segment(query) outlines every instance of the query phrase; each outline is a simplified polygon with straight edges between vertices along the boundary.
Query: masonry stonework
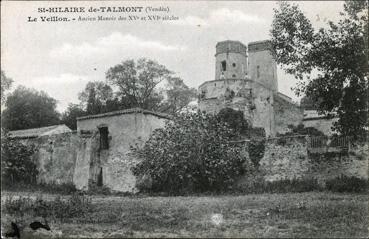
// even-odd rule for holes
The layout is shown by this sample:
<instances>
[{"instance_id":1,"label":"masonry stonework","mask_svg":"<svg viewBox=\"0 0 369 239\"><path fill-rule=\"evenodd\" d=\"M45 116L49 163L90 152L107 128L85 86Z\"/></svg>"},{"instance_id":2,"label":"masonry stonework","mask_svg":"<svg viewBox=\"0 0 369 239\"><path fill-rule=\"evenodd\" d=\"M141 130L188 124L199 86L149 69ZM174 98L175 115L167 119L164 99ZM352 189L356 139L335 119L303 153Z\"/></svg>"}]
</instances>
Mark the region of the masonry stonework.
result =
<instances>
[{"instance_id":1,"label":"masonry stonework","mask_svg":"<svg viewBox=\"0 0 369 239\"><path fill-rule=\"evenodd\" d=\"M38 183L45 183L60 184L73 183L73 176L79 143L79 137L74 133L70 132L66 133L51 135L47 135L36 138L24 139L20 139L20 142L27 145L34 145L36 150L33 156L39 173L37 177Z\"/></svg>"},{"instance_id":2,"label":"masonry stonework","mask_svg":"<svg viewBox=\"0 0 369 239\"><path fill-rule=\"evenodd\" d=\"M274 103L275 119L275 131L281 134L283 134L289 131L289 127L287 126L292 125L297 126L299 123L300 125L303 120L303 109L299 107L292 103L289 99L285 99L281 97L275 97Z\"/></svg>"},{"instance_id":3,"label":"masonry stonework","mask_svg":"<svg viewBox=\"0 0 369 239\"><path fill-rule=\"evenodd\" d=\"M263 174L266 181L273 181L287 179L313 178L318 180L322 185L326 181L343 175L356 177L364 179L368 179L368 144L356 145L346 154L329 156L322 154L313 156L308 154L306 139L302 138L298 139L290 139L281 143L276 140L267 141L264 157L260 160L260 166L259 170Z\"/></svg>"},{"instance_id":4,"label":"masonry stonework","mask_svg":"<svg viewBox=\"0 0 369 239\"><path fill-rule=\"evenodd\" d=\"M337 122L338 118L331 118L321 117L319 118L314 118L310 119L308 118L303 120L302 123L305 127L312 127L317 129L322 132L324 132L324 134L329 136L335 133L336 132L332 130L332 127L335 122Z\"/></svg>"},{"instance_id":5,"label":"masonry stonework","mask_svg":"<svg viewBox=\"0 0 369 239\"><path fill-rule=\"evenodd\" d=\"M264 41L249 43L248 52L246 46L238 41L223 41L216 44L216 51L215 80L205 82L199 86L199 109L213 114L217 113L222 109L227 107L244 112L244 117L252 127L257 127L264 128L267 137L274 137L279 130L284 132L289 124L297 124L301 123L303 117L303 113L298 106L289 101L289 105L283 101L283 95L278 92L278 84L276 66L276 62L271 52L271 45L269 41Z\"/></svg>"}]
</instances>

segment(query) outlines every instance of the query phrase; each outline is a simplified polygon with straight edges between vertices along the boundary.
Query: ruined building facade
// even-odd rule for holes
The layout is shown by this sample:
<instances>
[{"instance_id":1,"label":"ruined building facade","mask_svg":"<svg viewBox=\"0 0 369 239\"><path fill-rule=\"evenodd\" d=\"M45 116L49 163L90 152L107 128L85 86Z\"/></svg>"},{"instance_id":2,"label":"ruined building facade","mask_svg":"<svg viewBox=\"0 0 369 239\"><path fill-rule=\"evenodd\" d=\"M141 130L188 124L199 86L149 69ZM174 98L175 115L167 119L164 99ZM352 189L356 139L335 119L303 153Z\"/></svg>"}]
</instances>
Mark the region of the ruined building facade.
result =
<instances>
[{"instance_id":1,"label":"ruined building facade","mask_svg":"<svg viewBox=\"0 0 369 239\"><path fill-rule=\"evenodd\" d=\"M254 127L264 128L267 136L275 136L277 132L282 133L286 132L289 124L297 125L303 121L303 110L293 103L292 104L291 98L278 92L277 65L275 60L271 52L271 45L269 41L261 41L249 43L247 48L243 43L237 41L223 41L216 44L216 52L215 79L210 81L205 82L199 86L199 109L211 113L217 113L222 109L227 107L242 111L246 120Z\"/></svg>"},{"instance_id":2,"label":"ruined building facade","mask_svg":"<svg viewBox=\"0 0 369 239\"><path fill-rule=\"evenodd\" d=\"M270 43L266 41L249 43L247 47L239 41L224 41L216 44L216 55L215 80L204 82L199 88L199 109L212 113L216 113L227 107L242 111L251 126L264 128L267 136L271 137L266 142L264 155L260 162L258 170L266 181L313 177L323 182L341 175L353 176L368 179L368 144L350 147L347 155L339 155L333 159L326 160L323 153L318 160L312 156L311 145L304 136L300 138L287 138L283 144L272 138L276 133L285 133L288 129L288 125L296 125L302 123L307 127L314 127L327 134L331 134L330 127L337 119L331 119L318 115L316 111L304 111L293 103L290 98L278 92L278 85L276 67L276 63L270 51ZM39 173L37 179L39 183L62 184L74 184L79 190L88 190L97 187L105 187L113 191L134 193L139 191L136 185L138 180L131 170L141 159L132 153L131 146L143 146L155 129L163 128L170 117L164 114L136 108L81 117L77 119L77 131L72 131L64 125L60 125L9 132L9 137L20 141L25 144L32 144L36 146L34 158ZM330 153L328 146L324 146L325 151Z\"/></svg>"}]
</instances>

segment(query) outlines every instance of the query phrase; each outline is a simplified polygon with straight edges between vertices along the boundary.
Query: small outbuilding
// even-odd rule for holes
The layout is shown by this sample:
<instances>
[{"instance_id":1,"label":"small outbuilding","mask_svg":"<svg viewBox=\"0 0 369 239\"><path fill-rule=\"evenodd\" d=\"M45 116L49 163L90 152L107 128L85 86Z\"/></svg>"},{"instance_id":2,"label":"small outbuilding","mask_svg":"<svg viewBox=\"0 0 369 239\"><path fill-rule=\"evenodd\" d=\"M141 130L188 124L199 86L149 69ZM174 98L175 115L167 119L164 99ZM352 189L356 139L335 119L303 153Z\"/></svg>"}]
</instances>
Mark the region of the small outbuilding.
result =
<instances>
[{"instance_id":1,"label":"small outbuilding","mask_svg":"<svg viewBox=\"0 0 369 239\"><path fill-rule=\"evenodd\" d=\"M136 178L133 174L131 168L140 160L131 155L131 146L142 146L155 129L164 127L165 123L170 117L166 114L158 113L138 108L123 110L100 114L81 117L77 119L77 132L81 141L78 148L73 181L78 189L82 189L94 186L100 187L104 186L114 191L127 192L135 192Z\"/></svg>"}]
</instances>

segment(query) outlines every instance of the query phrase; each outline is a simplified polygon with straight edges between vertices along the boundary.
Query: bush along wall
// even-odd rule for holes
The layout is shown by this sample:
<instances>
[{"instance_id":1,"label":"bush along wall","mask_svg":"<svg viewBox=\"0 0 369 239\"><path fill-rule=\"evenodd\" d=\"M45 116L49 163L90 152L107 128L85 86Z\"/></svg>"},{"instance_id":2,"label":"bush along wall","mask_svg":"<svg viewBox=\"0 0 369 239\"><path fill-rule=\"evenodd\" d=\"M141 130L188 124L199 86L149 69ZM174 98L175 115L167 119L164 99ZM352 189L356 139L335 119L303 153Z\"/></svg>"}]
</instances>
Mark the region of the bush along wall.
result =
<instances>
[{"instance_id":1,"label":"bush along wall","mask_svg":"<svg viewBox=\"0 0 369 239\"><path fill-rule=\"evenodd\" d=\"M229 124L223 121L219 116L200 112L193 114L182 114L167 122L164 128L155 130L149 139L141 149L137 147L132 149L135 154L143 160L134 168L134 174L140 178L150 178L150 190L156 192L168 192L174 194L181 194L191 192L218 191L222 191L226 190L233 185L235 179L244 173L242 165L245 160L241 153L241 147L231 144L230 140L234 138L235 131L230 128ZM141 190L148 190L142 187Z\"/></svg>"},{"instance_id":2,"label":"bush along wall","mask_svg":"<svg viewBox=\"0 0 369 239\"><path fill-rule=\"evenodd\" d=\"M35 145L25 145L17 141L4 136L1 139L1 183L4 188L11 187L15 184L23 183L24 184L36 184L37 177L38 173L37 166L32 157L35 152Z\"/></svg>"}]
</instances>

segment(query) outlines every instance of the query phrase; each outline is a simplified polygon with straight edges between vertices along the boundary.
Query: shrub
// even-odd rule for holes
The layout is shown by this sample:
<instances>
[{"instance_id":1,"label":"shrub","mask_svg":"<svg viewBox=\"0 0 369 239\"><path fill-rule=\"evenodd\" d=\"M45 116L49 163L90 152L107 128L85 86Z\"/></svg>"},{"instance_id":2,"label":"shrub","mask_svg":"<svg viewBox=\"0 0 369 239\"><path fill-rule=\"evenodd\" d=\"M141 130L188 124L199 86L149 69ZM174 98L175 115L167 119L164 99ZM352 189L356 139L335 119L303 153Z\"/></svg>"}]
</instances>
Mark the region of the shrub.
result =
<instances>
[{"instance_id":1,"label":"shrub","mask_svg":"<svg viewBox=\"0 0 369 239\"><path fill-rule=\"evenodd\" d=\"M175 194L187 192L215 191L225 189L233 183L235 178L243 173L242 164L245 160L240 153L241 149L229 143L230 139L234 136L234 132L229 128L228 124L222 121L219 116L207 114L203 112L181 114L173 118L173 120L167 122L164 128L156 129L142 148L136 146L131 149L142 160L133 170L135 175L141 177L150 177L152 181L152 186L151 191L176 193Z\"/></svg>"},{"instance_id":2,"label":"shrub","mask_svg":"<svg viewBox=\"0 0 369 239\"><path fill-rule=\"evenodd\" d=\"M249 156L255 168L258 168L260 160L263 158L265 150L265 140L251 140L248 145Z\"/></svg>"},{"instance_id":3,"label":"shrub","mask_svg":"<svg viewBox=\"0 0 369 239\"><path fill-rule=\"evenodd\" d=\"M245 181L238 184L235 190L242 193L278 193L299 192L319 191L323 189L319 185L316 179L286 179L274 181L267 181L261 176L254 176L251 178L249 178Z\"/></svg>"},{"instance_id":4,"label":"shrub","mask_svg":"<svg viewBox=\"0 0 369 239\"><path fill-rule=\"evenodd\" d=\"M64 183L60 184L52 183L44 183L38 184L36 188L43 192L51 193L55 193L68 195L73 194L77 192L77 190L75 186L72 182L68 183Z\"/></svg>"},{"instance_id":5,"label":"shrub","mask_svg":"<svg viewBox=\"0 0 369 239\"><path fill-rule=\"evenodd\" d=\"M326 186L327 190L335 192L367 192L369 187L368 180L359 178L352 176L351 177L344 175L339 176L333 179L329 180L326 181Z\"/></svg>"},{"instance_id":6,"label":"shrub","mask_svg":"<svg viewBox=\"0 0 369 239\"><path fill-rule=\"evenodd\" d=\"M25 145L16 140L10 139L5 136L1 136L1 168L2 186L11 185L15 183L19 183L36 184L36 178L38 174L37 167L32 157L35 152L35 148L34 145Z\"/></svg>"},{"instance_id":7,"label":"shrub","mask_svg":"<svg viewBox=\"0 0 369 239\"><path fill-rule=\"evenodd\" d=\"M112 193L110 189L106 186L98 186L95 184L90 184L88 190L87 194L88 193L90 195L111 195Z\"/></svg>"},{"instance_id":8,"label":"shrub","mask_svg":"<svg viewBox=\"0 0 369 239\"><path fill-rule=\"evenodd\" d=\"M232 131L232 137L235 138L245 136L250 136L250 129L249 125L245 119L242 111L238 111L234 110L231 108L223 108L223 109L219 111L218 116L220 120L227 123L229 127Z\"/></svg>"}]
</instances>

